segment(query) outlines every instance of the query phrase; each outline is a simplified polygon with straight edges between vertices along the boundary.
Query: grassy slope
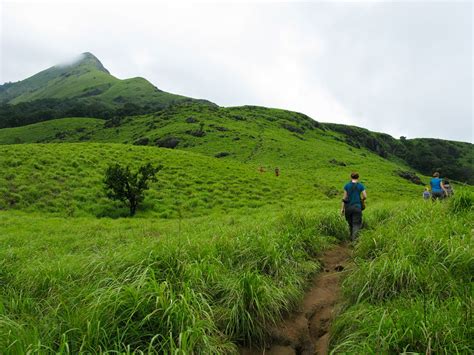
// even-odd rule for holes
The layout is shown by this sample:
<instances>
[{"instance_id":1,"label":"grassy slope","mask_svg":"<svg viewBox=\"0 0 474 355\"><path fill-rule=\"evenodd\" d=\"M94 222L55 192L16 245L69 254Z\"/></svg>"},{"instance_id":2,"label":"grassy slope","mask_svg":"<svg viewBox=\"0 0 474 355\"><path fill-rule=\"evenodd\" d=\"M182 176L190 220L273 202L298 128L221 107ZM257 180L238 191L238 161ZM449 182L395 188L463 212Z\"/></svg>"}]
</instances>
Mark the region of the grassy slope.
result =
<instances>
[{"instance_id":1,"label":"grassy slope","mask_svg":"<svg viewBox=\"0 0 474 355\"><path fill-rule=\"evenodd\" d=\"M351 307L336 327L335 346L345 350L355 343L365 352L408 349L425 351L428 339L413 329L411 338L404 338L393 323L383 324L384 334L398 340L382 344L371 341L379 336L370 316L396 311L399 324L407 324L420 315L416 297L388 298L387 303L372 303L364 290L365 272L370 270L370 287L381 294L392 295L394 286L409 289L419 278L424 286L433 280L431 298L443 292L442 281L455 282L456 278L430 280L427 271L438 268L440 259L433 258L427 266L411 272L412 250L400 251L415 238L422 240L426 233L443 236L441 243L430 237L423 250L449 249L452 260L466 260L463 246L445 236L469 232L473 214L454 215L451 224L431 224L431 215L446 215L440 207L400 204L395 201L419 198L421 188L398 177L392 172L404 166L386 160L364 149L349 148L336 133L322 129L296 113L260 108L210 108L188 105L177 109L171 108L152 115L127 118L120 126L104 129L102 119L65 119L0 131L1 142L64 142L60 144L0 145L0 205L8 211L0 211L0 284L0 347L12 354L38 350L66 353L137 350L164 353L175 351L211 353L235 352L234 342L261 342L265 337L265 327L295 305L309 276L319 269L313 258L335 237L344 239L346 224L337 214L341 188L350 170L359 170L369 191L368 229L362 237L359 252L362 264L348 283L348 300L354 300L362 293L355 324ZM105 199L100 185L106 164L117 162L135 165L149 161L164 164L158 183L154 184L137 219L95 219L96 216L121 216L127 210ZM170 136L180 139L178 150L117 144L148 138L150 142ZM454 342L466 350L467 338L453 320L447 327L455 330L452 337L437 338L436 350ZM440 303L430 298L430 306L463 312L463 303ZM433 310L424 326L428 333L437 334L438 321L432 321L437 314ZM199 130L200 122L204 123L205 136L197 137L185 132ZM399 264L409 270L383 269L383 265ZM381 269L394 284L376 278ZM271 170L277 165L281 168L282 176L276 178ZM290 132L287 125L305 130L301 133ZM221 151L231 154L219 159L213 156ZM424 219L409 217L419 209ZM271 171L261 174L256 170L262 165ZM380 254L384 256L376 264L369 261ZM404 230L405 239L396 237L400 229ZM347 166L330 163L333 158ZM190 116L198 122L187 123Z\"/></svg>"},{"instance_id":2,"label":"grassy slope","mask_svg":"<svg viewBox=\"0 0 474 355\"><path fill-rule=\"evenodd\" d=\"M158 114L126 119L121 126L104 129L99 119L71 119L55 120L24 127L0 130L0 140L53 142L76 141L128 142L147 137L150 142L172 136L180 140L178 147L196 154L157 148L103 144L61 145L25 145L0 147L7 159L3 160L4 178L3 192L0 198L4 207L34 210L38 204L41 209L58 212L63 210L71 196L74 211L96 215L108 215L106 206L110 204L103 196L100 186L103 171L108 163L117 162L163 161L165 167L162 180L164 185L157 193L153 192L151 197L160 199L147 209L166 216L176 214L176 201L185 201L184 212L197 214L207 211L246 207L257 207L265 205L286 206L292 201L339 200L341 187L352 169L359 171L373 201L418 196L421 188L398 177L394 171L404 167L361 149L350 148L332 132L313 127L307 128L309 121L282 110L261 109L257 116L254 110L242 120L248 108L223 109L199 106L201 111L196 113L192 104L187 109L165 110ZM304 133L298 135L280 126L291 124L300 129L306 127ZM200 122L204 123L205 137L196 137L186 132L199 130ZM281 175L277 180L273 173L274 166L280 167ZM230 154L219 160L213 156L224 151ZM46 190L52 192L39 199L40 191ZM257 172L261 165L268 171L262 174ZM333 164L332 159L347 164L343 166ZM188 123L191 111L194 122ZM23 164L23 169L16 168Z\"/></svg>"},{"instance_id":3,"label":"grassy slope","mask_svg":"<svg viewBox=\"0 0 474 355\"><path fill-rule=\"evenodd\" d=\"M401 137L399 140L383 133L374 132L358 127L339 124L328 124L325 126L342 134L346 142L351 145L357 147L365 147L374 152L384 157L397 158L404 161L417 170L425 174L430 175L435 171L439 171L443 176L470 184L474 186L474 145L470 143L428 138L406 139Z\"/></svg>"},{"instance_id":4,"label":"grassy slope","mask_svg":"<svg viewBox=\"0 0 474 355\"><path fill-rule=\"evenodd\" d=\"M107 165L117 162L134 166L147 162L164 165L164 169L159 173L159 181L152 185L145 214L158 214L165 219L171 215L176 217L179 209L187 216L243 208L254 208L268 204L276 206L288 204L293 200L303 200L307 195L322 196L309 181L305 184L295 184L289 175L277 178L271 174L260 174L252 167L232 161L224 161L193 153L146 147L138 147L113 144L60 144L4 146L0 148L2 156L7 158L0 161L2 166L0 203L3 208L66 214L116 215L126 211L106 199L102 187L103 174Z\"/></svg>"},{"instance_id":5,"label":"grassy slope","mask_svg":"<svg viewBox=\"0 0 474 355\"><path fill-rule=\"evenodd\" d=\"M340 188L345 181L348 171L358 165L336 168L328 166L314 167L311 174L281 165L283 173L278 179L272 172L258 173L255 163L241 163L232 159L219 159L195 153L161 148L131 146L115 144L82 143L64 144L32 144L0 146L2 172L1 177L0 208L57 213L64 215L116 216L126 212L119 204L110 202L105 196L101 185L104 171L107 165L117 162L134 166L147 162L164 165L164 169L159 173L159 181L152 185L143 215L158 215L165 218L174 217L181 213L186 216L238 209L256 208L266 205L282 207L297 203L316 203L327 200L337 207L340 197ZM367 155L367 166L377 166L377 170L364 179L373 201L387 199L399 199L409 196L418 196L419 187L390 174L394 166Z\"/></svg>"},{"instance_id":6,"label":"grassy slope","mask_svg":"<svg viewBox=\"0 0 474 355\"><path fill-rule=\"evenodd\" d=\"M395 171L406 167L384 159L365 149L352 148L340 140L337 133L320 128L308 118L297 113L273 109L240 107L236 108L223 108L186 104L161 111L153 115L126 118L119 127L103 128L100 120L87 119L69 119L55 120L18 128L0 130L0 143L25 142L105 142L130 143L145 139L153 146L155 141L170 137L179 139L178 149L197 153L211 157L224 152L230 154L220 159L213 158L192 164L193 156L176 163L186 172L188 165L196 166L190 175L199 175L199 170L214 170L217 177L229 175L221 172L226 167L237 172L233 175L246 179L273 179L273 169L278 165L282 175L279 180L292 187L271 187L267 194L256 195L256 205L271 203L286 205L291 197L295 201L304 195L308 199L339 199L341 187L350 171L359 170L373 200L386 198L399 199L408 196L418 197L421 188L396 176ZM173 154L172 152L151 147L145 149L130 147L117 149L136 151L142 161L148 155L156 160L162 154ZM63 161L51 169L68 170L70 175L75 174L68 157L66 146L58 146L58 152L65 148ZM99 181L106 160L98 159L102 165L94 172L84 172L90 176L97 176L95 182ZM8 150L20 152L31 149L19 146L6 148L5 155L9 155ZM189 133L200 129L201 122L205 133L204 137L196 137ZM90 159L103 153L95 152L83 145ZM298 128L302 133L292 132L282 126ZM263 174L256 174L261 165L268 171ZM248 193L246 201L251 199L252 192ZM210 168L216 163L222 168ZM206 209L210 208L208 203L202 202ZM229 182L215 178L222 184ZM194 194L202 201L199 193ZM125 158L122 162L126 162L131 158ZM122 154L117 150L117 157ZM38 150L37 156L43 154ZM347 164L342 166L337 163Z\"/></svg>"},{"instance_id":7,"label":"grassy slope","mask_svg":"<svg viewBox=\"0 0 474 355\"><path fill-rule=\"evenodd\" d=\"M10 144L30 142L49 142L59 140L62 135L61 132L67 132L71 139L78 140L82 137L84 132L101 128L104 121L100 119L90 118L81 118L69 118L47 121L19 127L0 129L0 140L1 144Z\"/></svg>"}]
</instances>

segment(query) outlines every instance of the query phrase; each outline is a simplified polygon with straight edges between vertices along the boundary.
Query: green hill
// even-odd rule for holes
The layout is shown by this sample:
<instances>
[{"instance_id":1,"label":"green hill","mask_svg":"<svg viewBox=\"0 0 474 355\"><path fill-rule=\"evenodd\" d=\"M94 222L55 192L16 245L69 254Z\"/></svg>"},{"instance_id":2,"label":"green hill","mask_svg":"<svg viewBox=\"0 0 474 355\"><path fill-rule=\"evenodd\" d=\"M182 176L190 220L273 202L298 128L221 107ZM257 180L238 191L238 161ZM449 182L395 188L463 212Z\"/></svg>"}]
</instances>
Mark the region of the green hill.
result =
<instances>
[{"instance_id":1,"label":"green hill","mask_svg":"<svg viewBox=\"0 0 474 355\"><path fill-rule=\"evenodd\" d=\"M439 171L445 176L474 185L474 146L469 143L429 138L425 138L407 139L403 136L398 140L386 134L373 132L362 128L337 124L326 124L327 127L342 134L346 142L350 145L357 148L364 147L374 152L383 157L400 159L424 174L430 175L435 171Z\"/></svg>"},{"instance_id":2,"label":"green hill","mask_svg":"<svg viewBox=\"0 0 474 355\"><path fill-rule=\"evenodd\" d=\"M165 92L156 87L144 78L134 78L121 80L111 75L98 59L92 53L83 53L74 63L65 65L56 65L22 81L0 85L0 102L4 106L0 110L0 127L18 126L48 119L64 116L69 112L81 112L84 108L107 115L124 108L136 111L141 109L146 111L155 110L175 103L192 100L189 98ZM43 111L43 115L34 119L38 111Z\"/></svg>"},{"instance_id":3,"label":"green hill","mask_svg":"<svg viewBox=\"0 0 474 355\"><path fill-rule=\"evenodd\" d=\"M270 329L286 315L296 310L313 275L324 270L317 257L333 244L347 241L347 224L339 213L342 187L352 170L358 171L368 191L368 206L364 214L364 227L354 250L354 261L344 271L343 302L331 332L331 348L338 353L472 353L472 329L468 326L471 309L473 207L472 187L455 183L455 197L440 203L422 201L421 192L429 177L414 173L415 168L429 175L432 169L440 169L443 175L472 183L472 144L439 140L400 140L361 128L317 122L303 114L283 110L249 106L226 108L161 92L143 79L119 80L111 76L95 57L87 54L75 65L51 68L25 81L0 86L0 96L6 104L0 106L0 205L0 353L5 354L50 353L67 354L94 353L153 354L235 354L241 345L263 346L271 338ZM134 218L127 218L128 208L105 197L103 178L106 167L118 163L136 168L146 163L163 166Z\"/></svg>"},{"instance_id":4,"label":"green hill","mask_svg":"<svg viewBox=\"0 0 474 355\"><path fill-rule=\"evenodd\" d=\"M43 202L41 209L64 213L66 201L71 201L80 214L107 215L104 211L110 204L101 191L101 178L106 165L116 161L125 164L149 160L169 162L174 168L165 167L163 178L170 185L160 193L159 203L146 210L165 216L177 216L176 200L187 201L184 210L187 216L251 206L253 208L269 205L284 207L295 201L340 201L341 187L351 170L359 171L374 200L395 199L419 196L423 188L399 176L401 171L410 170L402 163L388 160L365 148L351 147L335 132L301 114L282 110L251 107L223 108L187 103L173 106L152 114L107 120L83 118L65 118L19 127L0 130L0 143L63 143L42 145L26 144L1 146L5 171L16 172L17 182L4 180L4 186L14 185L3 194L4 206L33 211ZM181 174L186 183L186 189L172 188L176 178L171 171ZM55 171L62 172L61 188L51 179ZM33 191L49 190L49 185L58 191L38 197ZM282 175L277 180L273 173L277 166ZM17 164L27 164L23 169L17 170ZM206 181L205 188L194 181ZM79 202L75 202L81 193L85 194ZM207 178L199 178L204 170ZM41 188L35 188L35 184L41 182ZM83 155L81 159L73 158L78 154ZM426 184L429 179L421 177Z\"/></svg>"},{"instance_id":5,"label":"green hill","mask_svg":"<svg viewBox=\"0 0 474 355\"><path fill-rule=\"evenodd\" d=\"M444 176L474 185L473 144L432 139L397 140L388 135L374 132L355 127L316 122L304 114L283 110L249 106L227 108L207 105L195 102L189 102L169 106L153 113L138 116L114 117L107 120L84 118L71 118L57 119L21 127L0 129L0 144L63 142L108 142L171 148L196 152L210 156L250 163L270 169L278 166L285 170L296 168L310 175L315 168L327 167L327 176L331 176L332 168L347 165L355 169L371 171L371 160L365 160L364 156L375 155L375 161L385 161L393 167L391 175L416 169L429 176L436 169Z\"/></svg>"}]
</instances>

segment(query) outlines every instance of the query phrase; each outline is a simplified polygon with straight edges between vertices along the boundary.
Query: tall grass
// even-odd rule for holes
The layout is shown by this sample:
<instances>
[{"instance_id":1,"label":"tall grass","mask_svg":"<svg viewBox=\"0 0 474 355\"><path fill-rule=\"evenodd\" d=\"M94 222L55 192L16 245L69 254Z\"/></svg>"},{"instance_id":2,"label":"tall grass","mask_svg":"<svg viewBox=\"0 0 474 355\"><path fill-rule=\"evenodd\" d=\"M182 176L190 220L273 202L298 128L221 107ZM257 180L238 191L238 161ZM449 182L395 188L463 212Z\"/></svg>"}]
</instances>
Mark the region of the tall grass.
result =
<instances>
[{"instance_id":1,"label":"tall grass","mask_svg":"<svg viewBox=\"0 0 474 355\"><path fill-rule=\"evenodd\" d=\"M322 235L320 231L330 218L317 212L293 211L270 218L266 212L252 217L233 216L219 219L209 218L182 221L160 222L148 220L98 220L83 218L68 219L37 217L12 213L0 213L0 257L2 261L0 311L0 349L6 354L43 352L78 353L232 353L236 351L235 343L258 344L265 342L268 326L280 320L283 314L293 309L301 298L308 280L320 268L313 258L336 239L332 236ZM335 218L324 234L337 233ZM21 230L14 227L26 222Z\"/></svg>"},{"instance_id":2,"label":"tall grass","mask_svg":"<svg viewBox=\"0 0 474 355\"><path fill-rule=\"evenodd\" d=\"M355 250L355 266L344 281L343 287L347 304L334 324L332 343L334 353L344 352L367 353L387 353L420 352L449 354L456 353L472 353L474 340L472 313L472 276L474 272L474 259L473 240L474 216L472 210L473 196L468 193L463 193L443 203L407 203L394 208L389 218L383 218L384 222L373 229L364 232Z\"/></svg>"}]
</instances>

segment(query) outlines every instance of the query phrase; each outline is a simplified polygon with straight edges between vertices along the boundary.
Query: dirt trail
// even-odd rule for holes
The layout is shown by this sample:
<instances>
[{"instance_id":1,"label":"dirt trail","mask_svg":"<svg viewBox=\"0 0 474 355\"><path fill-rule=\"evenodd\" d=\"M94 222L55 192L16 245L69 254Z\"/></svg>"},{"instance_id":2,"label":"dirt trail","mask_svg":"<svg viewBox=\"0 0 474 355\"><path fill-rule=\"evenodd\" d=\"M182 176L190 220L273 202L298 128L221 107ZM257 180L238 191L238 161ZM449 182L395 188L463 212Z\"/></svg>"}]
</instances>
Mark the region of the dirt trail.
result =
<instances>
[{"instance_id":1,"label":"dirt trail","mask_svg":"<svg viewBox=\"0 0 474 355\"><path fill-rule=\"evenodd\" d=\"M305 295L297 311L291 314L273 329L271 331L272 340L270 346L265 349L258 349L240 348L240 355L254 355L258 354L273 355L304 355L315 354L322 355L328 353L329 335L328 331L331 323L334 307L339 297L341 271L345 270L350 254L350 249L343 245L338 245L326 251L319 259L322 265L322 271L313 279L312 286Z\"/></svg>"}]
</instances>

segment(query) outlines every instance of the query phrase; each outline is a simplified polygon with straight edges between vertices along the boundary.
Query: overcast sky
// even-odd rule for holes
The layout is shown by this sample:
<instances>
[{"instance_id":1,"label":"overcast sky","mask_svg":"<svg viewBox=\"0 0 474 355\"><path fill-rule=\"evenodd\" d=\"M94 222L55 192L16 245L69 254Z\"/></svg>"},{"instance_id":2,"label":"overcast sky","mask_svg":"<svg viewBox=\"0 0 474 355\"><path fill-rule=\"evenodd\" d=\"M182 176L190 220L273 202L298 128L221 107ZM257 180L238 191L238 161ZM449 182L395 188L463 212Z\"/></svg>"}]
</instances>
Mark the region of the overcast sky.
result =
<instances>
[{"instance_id":1,"label":"overcast sky","mask_svg":"<svg viewBox=\"0 0 474 355\"><path fill-rule=\"evenodd\" d=\"M112 74L120 78L143 76L163 90L188 96L207 99L223 106L232 106L248 104L282 108L302 112L319 121L351 124L397 136L431 137L473 142L473 4L469 1L437 1L297 2L221 2L98 1L18 1L0 0L0 83L21 80L57 63L63 62L86 50L95 54Z\"/></svg>"}]
</instances>

